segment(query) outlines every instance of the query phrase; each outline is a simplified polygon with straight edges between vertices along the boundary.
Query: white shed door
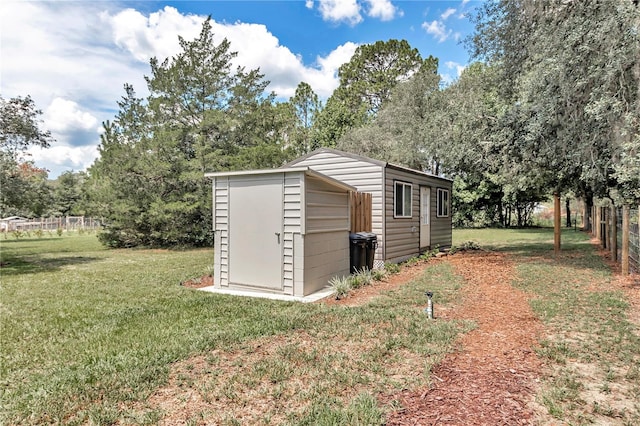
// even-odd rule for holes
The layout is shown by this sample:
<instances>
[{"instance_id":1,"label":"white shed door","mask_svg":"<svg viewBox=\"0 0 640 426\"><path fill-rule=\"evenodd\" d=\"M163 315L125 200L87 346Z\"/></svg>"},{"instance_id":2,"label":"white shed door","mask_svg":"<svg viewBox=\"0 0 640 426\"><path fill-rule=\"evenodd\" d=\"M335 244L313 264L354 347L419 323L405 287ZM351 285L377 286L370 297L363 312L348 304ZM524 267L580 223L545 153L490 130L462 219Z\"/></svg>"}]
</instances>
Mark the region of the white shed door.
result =
<instances>
[{"instance_id":1,"label":"white shed door","mask_svg":"<svg viewBox=\"0 0 640 426\"><path fill-rule=\"evenodd\" d=\"M430 195L431 187L420 187L420 248L427 247L431 245L430 240L430 207L431 203L430 199Z\"/></svg>"},{"instance_id":2,"label":"white shed door","mask_svg":"<svg viewBox=\"0 0 640 426\"><path fill-rule=\"evenodd\" d=\"M283 290L283 280L282 232L283 224L283 175L277 175L272 178L262 178L258 180L232 180L230 185L229 204L229 280L231 284L239 284L265 288L272 290Z\"/></svg>"}]
</instances>

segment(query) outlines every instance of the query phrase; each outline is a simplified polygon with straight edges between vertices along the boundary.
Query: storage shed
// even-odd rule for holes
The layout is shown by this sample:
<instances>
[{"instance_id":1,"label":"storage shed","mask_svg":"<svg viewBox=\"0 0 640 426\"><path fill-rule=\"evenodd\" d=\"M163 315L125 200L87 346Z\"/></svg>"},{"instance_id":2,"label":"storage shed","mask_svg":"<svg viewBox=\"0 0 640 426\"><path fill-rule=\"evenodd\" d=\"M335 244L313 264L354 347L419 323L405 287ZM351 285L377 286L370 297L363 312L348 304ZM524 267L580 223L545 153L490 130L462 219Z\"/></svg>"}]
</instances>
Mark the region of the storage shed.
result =
<instances>
[{"instance_id":1,"label":"storage shed","mask_svg":"<svg viewBox=\"0 0 640 426\"><path fill-rule=\"evenodd\" d=\"M284 167L306 166L334 179L354 187L359 191L372 194L371 217L371 231L377 234L378 246L375 255L375 266L379 267L385 262L400 262L417 255L426 250L436 247L443 249L452 246L451 198L452 184L451 180L401 166L329 148L321 148L295 160Z\"/></svg>"},{"instance_id":2,"label":"storage shed","mask_svg":"<svg viewBox=\"0 0 640 426\"><path fill-rule=\"evenodd\" d=\"M212 179L213 195L213 224L215 235L214 262L214 288L233 290L253 290L300 297L308 295L326 286L331 277L349 275L349 240L350 218L349 193L355 190L352 186L318 173L305 166L284 169L217 173L209 173L204 176Z\"/></svg>"}]
</instances>

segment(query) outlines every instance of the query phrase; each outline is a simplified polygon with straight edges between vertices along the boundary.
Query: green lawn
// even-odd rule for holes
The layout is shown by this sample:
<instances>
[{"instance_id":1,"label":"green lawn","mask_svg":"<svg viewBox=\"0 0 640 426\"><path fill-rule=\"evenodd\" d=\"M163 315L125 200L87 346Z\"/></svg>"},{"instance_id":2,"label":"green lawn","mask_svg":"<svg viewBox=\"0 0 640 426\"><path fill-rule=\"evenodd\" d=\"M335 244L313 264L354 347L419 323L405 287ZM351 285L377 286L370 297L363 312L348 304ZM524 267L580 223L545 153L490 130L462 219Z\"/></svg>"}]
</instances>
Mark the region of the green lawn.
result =
<instances>
[{"instance_id":1,"label":"green lawn","mask_svg":"<svg viewBox=\"0 0 640 426\"><path fill-rule=\"evenodd\" d=\"M179 286L182 280L202 275L212 263L212 249L176 251L156 250L105 250L93 235L40 238L0 239L2 256L1 321L1 383L0 424L22 423L111 424L117 421L129 424L153 424L163 417L157 409L132 409L133 401L143 401L168 380L170 368L173 363L216 348L228 350L264 336L285 335L301 330L314 338L315 350L329 354L330 368L311 357L304 369L309 377L322 377L322 368L333 373L315 384L309 406L300 402L301 411L289 413L287 420L293 424L351 424L354 418L380 418L381 414L371 396L384 389L417 386L428 381L430 367L446 353L458 333L469 328L472 324L428 320L423 313L426 289L436 290L441 304L454 299L461 282L446 265L436 266L400 291L382 298L367 307L346 309L318 304L308 305L210 294ZM418 377L388 378L383 371L399 364L411 353L418 361ZM373 346L375 350L345 354L340 351L350 345ZM336 396L354 391L357 403L349 405Z\"/></svg>"},{"instance_id":2,"label":"green lawn","mask_svg":"<svg viewBox=\"0 0 640 426\"><path fill-rule=\"evenodd\" d=\"M379 407L375 395L400 389L413 389L428 384L430 368L449 352L457 335L474 327L470 322L429 321L424 313L425 290L434 291L437 306L455 303L464 282L445 261L429 264L423 274L399 289L357 308L283 302L216 295L182 287L178 283L210 271L213 250L105 250L92 235L1 240L0 341L0 424L156 424L167 413L143 402L159 388L167 385L174 368L184 368L184 386L192 386L204 399L223 404L228 411L221 423L242 424L233 413L263 397L268 402L251 422L320 425L377 424L383 420L385 411L399 406ZM524 230L454 230L454 245L473 240L484 249L509 252L519 275L513 284L531 294L531 306L549 330L537 349L547 366L538 400L553 417L570 424L640 424L640 341L638 327L627 320L628 304L623 293L611 287L612 274L583 233L564 230L562 254L553 255L553 232L549 229ZM192 384L190 359L200 354L208 363L201 374L209 381ZM219 413L205 410L188 419L188 423L215 422ZM276 346L275 352L258 356L256 347ZM220 375L221 361L240 357ZM222 351L226 357L211 357L212 350Z\"/></svg>"}]
</instances>

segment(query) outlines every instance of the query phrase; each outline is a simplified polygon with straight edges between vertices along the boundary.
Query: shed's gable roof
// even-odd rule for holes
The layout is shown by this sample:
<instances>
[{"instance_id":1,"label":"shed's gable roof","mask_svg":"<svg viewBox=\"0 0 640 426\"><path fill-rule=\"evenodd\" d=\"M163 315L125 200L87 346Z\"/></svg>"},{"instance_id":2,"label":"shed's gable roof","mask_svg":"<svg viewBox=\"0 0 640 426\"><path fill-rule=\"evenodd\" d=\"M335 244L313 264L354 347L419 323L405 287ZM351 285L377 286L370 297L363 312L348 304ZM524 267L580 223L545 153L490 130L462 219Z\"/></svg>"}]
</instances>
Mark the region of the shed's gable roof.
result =
<instances>
[{"instance_id":1,"label":"shed's gable roof","mask_svg":"<svg viewBox=\"0 0 640 426\"><path fill-rule=\"evenodd\" d=\"M378 160L361 155L342 151L332 148L323 147L315 150L288 163L281 167L286 168L294 167L301 162L322 153L329 153L335 155L373 164L385 168L390 168L403 171L414 174L447 181L453 181L450 179L413 169L403 166Z\"/></svg>"}]
</instances>

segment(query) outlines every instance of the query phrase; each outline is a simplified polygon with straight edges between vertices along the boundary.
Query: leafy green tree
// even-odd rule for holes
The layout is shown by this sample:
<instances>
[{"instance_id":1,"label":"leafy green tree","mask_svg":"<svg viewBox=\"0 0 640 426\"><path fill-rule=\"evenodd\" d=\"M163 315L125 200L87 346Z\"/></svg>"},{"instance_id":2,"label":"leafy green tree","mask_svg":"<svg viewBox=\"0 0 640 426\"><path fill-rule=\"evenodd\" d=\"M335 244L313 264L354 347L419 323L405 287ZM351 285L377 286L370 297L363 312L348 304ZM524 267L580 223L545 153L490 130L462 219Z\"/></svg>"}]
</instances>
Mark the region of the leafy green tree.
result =
<instances>
[{"instance_id":1,"label":"leafy green tree","mask_svg":"<svg viewBox=\"0 0 640 426\"><path fill-rule=\"evenodd\" d=\"M632 198L634 167L638 141L632 136L638 133L638 83L640 79L637 59L640 55L640 44L638 30L638 4L633 1L555 1L543 3L520 1L494 1L486 3L478 17L477 31L473 40L476 54L502 66L504 78L502 88L512 105L510 126L517 129L521 160L542 175L550 191L576 190L601 196L612 196L616 193L625 193Z\"/></svg>"},{"instance_id":2,"label":"leafy green tree","mask_svg":"<svg viewBox=\"0 0 640 426\"><path fill-rule=\"evenodd\" d=\"M180 37L181 52L161 62L151 58L151 76L145 76L150 95L145 99L137 98L131 86L125 85L125 95L119 103L120 110L113 122L106 122L99 149L100 157L91 168L88 186L92 194L91 209L103 216L108 227L101 237L106 244L113 246L156 245L208 245L212 243L211 222L211 197L210 184L204 177L205 172L281 166L290 157L286 137L292 122L282 106L274 102L275 95L263 95L267 84L259 70L232 69L232 61L236 54L230 50L230 44L226 39L218 44L214 43L210 20L206 20L199 36L190 42Z\"/></svg>"},{"instance_id":3,"label":"leafy green tree","mask_svg":"<svg viewBox=\"0 0 640 426\"><path fill-rule=\"evenodd\" d=\"M399 163L416 169L437 172L440 164L439 153L435 148L441 140L439 119L441 111L442 99L439 86L440 78L437 73L437 61L425 61L422 67L407 81L398 84L391 92L387 101L370 124L349 131L339 142L339 147L345 150Z\"/></svg>"},{"instance_id":4,"label":"leafy green tree","mask_svg":"<svg viewBox=\"0 0 640 426\"><path fill-rule=\"evenodd\" d=\"M69 215L76 216L81 216L85 215L85 210L87 202L86 193L84 187L87 176L86 172L80 172L66 171L59 176L52 184L52 194L53 202L52 213L56 215L65 216Z\"/></svg>"},{"instance_id":5,"label":"leafy green tree","mask_svg":"<svg viewBox=\"0 0 640 426\"><path fill-rule=\"evenodd\" d=\"M28 158L27 149L32 146L47 148L53 140L49 131L42 130L41 111L37 109L34 102L30 96L7 99L0 97L0 217L18 214L28 216L38 216L46 210L48 192L46 186L47 171L36 167Z\"/></svg>"},{"instance_id":6,"label":"leafy green tree","mask_svg":"<svg viewBox=\"0 0 640 426\"><path fill-rule=\"evenodd\" d=\"M302 155L307 153L319 147L314 139L312 131L315 120L317 116L322 109L322 104L318 97L309 84L301 82L296 89L294 96L289 99L289 103L293 109L296 119L295 129L292 136L292 142L296 155Z\"/></svg>"},{"instance_id":7,"label":"leafy green tree","mask_svg":"<svg viewBox=\"0 0 640 426\"><path fill-rule=\"evenodd\" d=\"M318 116L316 123L315 136L321 146L335 146L347 130L360 127L371 121L389 98L392 90L397 84L406 81L423 66L437 66L437 59L430 57L424 62L417 49L411 47L407 41L392 39L359 46L350 61L339 67L338 75L341 83L328 100L325 107Z\"/></svg>"}]
</instances>

